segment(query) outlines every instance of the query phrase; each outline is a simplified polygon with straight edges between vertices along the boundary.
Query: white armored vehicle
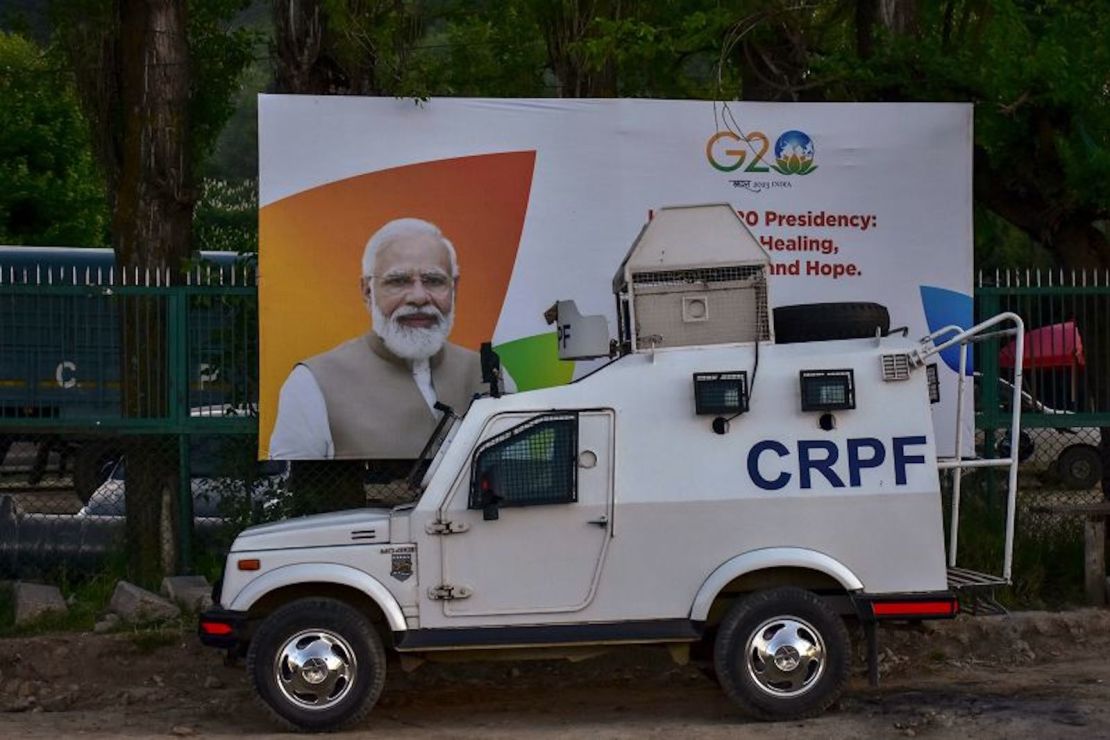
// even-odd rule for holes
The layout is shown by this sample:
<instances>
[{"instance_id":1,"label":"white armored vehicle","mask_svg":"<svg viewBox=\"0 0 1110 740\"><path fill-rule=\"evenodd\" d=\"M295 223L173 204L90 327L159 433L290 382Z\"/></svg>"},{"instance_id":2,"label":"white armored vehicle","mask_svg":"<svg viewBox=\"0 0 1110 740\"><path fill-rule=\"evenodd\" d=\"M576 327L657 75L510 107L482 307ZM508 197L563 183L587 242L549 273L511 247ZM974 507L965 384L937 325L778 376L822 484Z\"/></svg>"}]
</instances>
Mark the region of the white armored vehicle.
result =
<instances>
[{"instance_id":1,"label":"white armored vehicle","mask_svg":"<svg viewBox=\"0 0 1110 740\"><path fill-rule=\"evenodd\" d=\"M876 621L954 617L960 588L1003 585L1009 578L1016 461L939 460L929 400L938 392L929 359L950 346L966 359L967 343L1004 324L1022 348L1021 319L1007 313L966 331L954 326L918 342L890 333L886 310L873 304L824 304L768 310L768 257L728 205L661 208L641 232L614 278L620 338L610 344L604 318L579 316L572 303L560 302L550 310L564 358L616 357L599 370L562 387L478 398L460 419L448 410L430 444L414 504L321 515L249 528L232 545L215 605L199 622L203 643L244 653L255 690L278 718L301 730L329 730L357 722L373 707L385 682L386 650L412 658L575 655L610 645L654 643L669 646L676 659L709 655L722 689L747 713L763 719L801 718L821 712L839 696L849 675L852 652L845 620L864 627L873 678L877 675ZM1001 577L955 568L955 542L946 560L938 466L956 469L952 530L956 534L960 469L989 463L1010 466L1006 557Z\"/></svg>"}]
</instances>

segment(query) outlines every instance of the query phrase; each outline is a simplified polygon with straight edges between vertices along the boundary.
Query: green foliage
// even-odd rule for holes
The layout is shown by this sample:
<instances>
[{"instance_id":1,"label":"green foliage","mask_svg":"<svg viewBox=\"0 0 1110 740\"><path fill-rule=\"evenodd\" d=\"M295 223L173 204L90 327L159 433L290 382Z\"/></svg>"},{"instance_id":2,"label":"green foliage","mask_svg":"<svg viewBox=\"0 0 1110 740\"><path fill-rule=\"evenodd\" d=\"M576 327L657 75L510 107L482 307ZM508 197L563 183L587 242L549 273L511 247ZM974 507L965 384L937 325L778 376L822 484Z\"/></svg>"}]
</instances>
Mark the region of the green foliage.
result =
<instances>
[{"instance_id":1,"label":"green foliage","mask_svg":"<svg viewBox=\"0 0 1110 740\"><path fill-rule=\"evenodd\" d=\"M18 35L0 32L0 200L0 244L99 246L105 244L107 219L103 184L94 165L88 142L88 134L71 85L42 50L32 42Z\"/></svg>"},{"instance_id":2,"label":"green foliage","mask_svg":"<svg viewBox=\"0 0 1110 740\"><path fill-rule=\"evenodd\" d=\"M185 0L186 33L189 50L189 63L182 73L188 75L189 98L188 105L190 172L204 172L203 162L214 152L220 134L239 103L241 79L263 41L260 30L235 24L234 19L251 5L251 0ZM54 33L53 42L59 57L63 57L79 86L82 105L91 121L95 137L94 151L106 172L113 173L122 165L119 159L124 133L121 125L119 85L118 54L105 53L119 42L118 4L110 0L52 0L50 4Z\"/></svg>"},{"instance_id":3,"label":"green foliage","mask_svg":"<svg viewBox=\"0 0 1110 740\"><path fill-rule=\"evenodd\" d=\"M878 17L863 26L854 4L824 0L812 3L688 0L665 3L569 2L562 0L320 0L325 36L321 53L351 92L425 98L432 95L536 97L569 93L559 74L613 74L613 90L622 96L717 99L752 96L746 86L762 84L783 100L902 101L972 101L975 113L977 226L976 255L982 267L1037 266L1061 257L1057 241L1077 224L1100 224L1110 218L1110 111L1107 76L1110 60L1110 5L1102 0L956 0L910 4L918 15L910 28L891 32ZM257 171L254 93L266 87L270 69L256 58L264 28L235 26L233 19L260 6L247 0L189 0L187 20L192 66L191 120L196 170L206 177L196 220L199 247L250 250L256 238L244 211L217 206L215 191L246 189L240 182ZM105 219L94 172L81 137L71 91L47 74L31 74L42 93L4 93L5 105L0 111L0 226L14 220L2 240L32 243L103 243ZM54 0L56 26L83 29L57 38L94 47L110 17L111 0ZM3 85L10 85L12 57L16 69L46 72L50 68L27 42L3 36ZM6 135L30 120L36 137L30 142ZM42 115L30 118L16 112L29 98ZM24 154L8 157L5 150L20 145Z\"/></svg>"},{"instance_id":4,"label":"green foliage","mask_svg":"<svg viewBox=\"0 0 1110 740\"><path fill-rule=\"evenodd\" d=\"M1028 235L1015 227L982 205L977 203L974 211L975 233L975 269L987 272L1017 267L1031 269L1048 269L1054 266L1052 254Z\"/></svg>"},{"instance_id":5,"label":"green foliage","mask_svg":"<svg viewBox=\"0 0 1110 740\"><path fill-rule=\"evenodd\" d=\"M616 91L623 96L723 99L771 94L777 100L864 101L955 101L975 103L976 197L981 213L991 214L976 234L977 253L985 267L1037 266L1050 256L1059 262L1070 258L1061 246L1081 228L1110 219L1110 4L1102 0L948 0L936 3L905 3L918 15L908 28L889 31L878 16L863 26L853 3L827 1L811 3L693 0L648 4L568 3L557 0L511 0L501 3L448 4L423 43L432 45L409 70L410 77L426 76L425 89L435 94L526 95L557 90L558 51L574 59L587 71L616 70ZM565 49L552 49L552 39L565 41ZM1000 217L1021 231L998 224ZM1095 247L1108 251L1105 238Z\"/></svg>"},{"instance_id":6,"label":"green foliage","mask_svg":"<svg viewBox=\"0 0 1110 740\"><path fill-rule=\"evenodd\" d=\"M251 64L255 51L263 41L259 31L232 25L230 20L251 4L251 0L193 0L188 3L187 30L191 65L190 96L190 115L194 159L200 163L211 153L224 126L235 110L241 77L245 69Z\"/></svg>"},{"instance_id":7,"label":"green foliage","mask_svg":"<svg viewBox=\"0 0 1110 740\"><path fill-rule=\"evenodd\" d=\"M983 156L976 161L976 191L979 202L1016 224L1035 239L1051 243L1071 220L1083 224L1110 215L1110 96L1107 88L1110 65L1110 4L1097 0L1024 2L1020 0L955 0L942 4L927 4L920 35L883 35L878 40L874 56L862 60L848 50L817 56L813 69L817 77L837 82L829 87L830 99L877 100L970 101L975 103L975 146ZM1027 262L1013 262L997 266L1032 266ZM1000 253L992 252L989 261L996 261ZM945 8L953 10L946 21Z\"/></svg>"},{"instance_id":8,"label":"green foliage","mask_svg":"<svg viewBox=\"0 0 1110 740\"><path fill-rule=\"evenodd\" d=\"M233 251L241 254L256 253L258 248L257 179L252 178L235 181L210 178L201 183L200 197L194 212L194 241L199 250L214 251Z\"/></svg>"},{"instance_id":9,"label":"green foliage","mask_svg":"<svg viewBox=\"0 0 1110 740\"><path fill-rule=\"evenodd\" d=\"M712 99L731 97L724 92L735 88L738 78L734 69L728 66L720 69L718 63L729 39L731 29L745 14L742 8L726 7L702 0L682 0L682 2L635 5L625 10L629 14L619 18L602 18L595 21L596 35L576 44L591 66L596 68L612 59L619 71L619 90L622 95L638 97Z\"/></svg>"},{"instance_id":10,"label":"green foliage","mask_svg":"<svg viewBox=\"0 0 1110 740\"><path fill-rule=\"evenodd\" d=\"M258 94L265 91L272 78L270 59L256 58L243 72L238 91L235 96L234 111L217 138L213 151L201 164L200 175L202 180L210 178L234 181L256 179L258 175L258 113L257 106Z\"/></svg>"},{"instance_id":11,"label":"green foliage","mask_svg":"<svg viewBox=\"0 0 1110 740\"><path fill-rule=\"evenodd\" d=\"M465 12L457 9L432 27L415 49L405 73L406 87L416 97L432 95L490 97L541 97L550 94L550 87L545 79L546 57L539 26L524 2L510 2L502 4L479 3Z\"/></svg>"},{"instance_id":12,"label":"green foliage","mask_svg":"<svg viewBox=\"0 0 1110 740\"><path fill-rule=\"evenodd\" d=\"M352 90L365 94L384 91L400 91L406 87L406 61L410 47L421 36L421 19L416 2L384 2L380 0L321 0L322 10L327 19L326 23L331 32L330 53L350 81ZM419 94L418 90L408 89L401 94Z\"/></svg>"}]
</instances>

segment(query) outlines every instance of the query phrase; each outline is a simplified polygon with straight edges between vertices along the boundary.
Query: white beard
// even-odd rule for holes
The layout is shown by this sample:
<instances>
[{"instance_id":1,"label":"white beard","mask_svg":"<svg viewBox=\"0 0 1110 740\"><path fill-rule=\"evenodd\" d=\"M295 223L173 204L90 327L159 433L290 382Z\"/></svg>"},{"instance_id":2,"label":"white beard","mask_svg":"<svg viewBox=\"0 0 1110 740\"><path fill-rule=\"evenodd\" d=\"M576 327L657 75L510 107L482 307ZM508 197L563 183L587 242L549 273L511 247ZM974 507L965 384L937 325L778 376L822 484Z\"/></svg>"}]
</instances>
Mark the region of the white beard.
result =
<instances>
[{"instance_id":1,"label":"white beard","mask_svg":"<svg viewBox=\"0 0 1110 740\"><path fill-rule=\"evenodd\" d=\"M453 309L445 315L433 305L422 307L403 305L398 308L387 318L374 300L370 300L373 325L374 330L393 354L410 361L427 360L437 353L443 347L452 328L454 315ZM432 327L418 327L406 326L397 321L400 317L412 314L434 315L438 322Z\"/></svg>"}]
</instances>

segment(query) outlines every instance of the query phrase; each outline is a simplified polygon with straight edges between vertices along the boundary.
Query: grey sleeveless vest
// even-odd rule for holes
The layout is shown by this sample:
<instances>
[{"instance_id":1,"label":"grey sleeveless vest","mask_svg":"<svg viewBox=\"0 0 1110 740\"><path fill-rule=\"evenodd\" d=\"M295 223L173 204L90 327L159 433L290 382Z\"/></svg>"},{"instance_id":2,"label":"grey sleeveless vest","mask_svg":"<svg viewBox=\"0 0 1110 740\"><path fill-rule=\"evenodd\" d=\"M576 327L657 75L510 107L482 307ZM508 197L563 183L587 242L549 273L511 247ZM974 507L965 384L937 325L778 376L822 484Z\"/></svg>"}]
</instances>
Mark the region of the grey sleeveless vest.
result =
<instances>
[{"instance_id":1,"label":"grey sleeveless vest","mask_svg":"<svg viewBox=\"0 0 1110 740\"><path fill-rule=\"evenodd\" d=\"M336 459L410 459L418 456L441 416L429 408L415 382L408 362L391 353L377 335L371 332L302 362L311 372L324 395ZM431 360L432 381L438 401L450 405L459 415L466 411L475 393L483 392L479 356L476 352L448 343Z\"/></svg>"}]
</instances>

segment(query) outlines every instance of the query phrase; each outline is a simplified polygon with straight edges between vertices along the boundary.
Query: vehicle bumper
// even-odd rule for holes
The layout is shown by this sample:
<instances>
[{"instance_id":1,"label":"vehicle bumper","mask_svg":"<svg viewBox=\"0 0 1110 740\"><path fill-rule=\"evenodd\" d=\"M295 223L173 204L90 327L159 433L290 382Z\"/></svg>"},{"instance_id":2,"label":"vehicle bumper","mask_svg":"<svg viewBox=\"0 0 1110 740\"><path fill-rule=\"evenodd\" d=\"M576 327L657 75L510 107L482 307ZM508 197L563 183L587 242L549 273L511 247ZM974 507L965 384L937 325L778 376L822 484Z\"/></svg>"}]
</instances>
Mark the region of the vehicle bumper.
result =
<instances>
[{"instance_id":1,"label":"vehicle bumper","mask_svg":"<svg viewBox=\"0 0 1110 740\"><path fill-rule=\"evenodd\" d=\"M931 619L953 619L959 614L959 603L956 595L949 591L924 593L911 593L857 594L852 597L859 618L868 621L917 621Z\"/></svg>"},{"instance_id":2,"label":"vehicle bumper","mask_svg":"<svg viewBox=\"0 0 1110 740\"><path fill-rule=\"evenodd\" d=\"M248 629L248 617L246 612L235 611L218 608L213 608L202 613L198 622L198 635L203 645L222 649L232 648L249 641Z\"/></svg>"}]
</instances>

